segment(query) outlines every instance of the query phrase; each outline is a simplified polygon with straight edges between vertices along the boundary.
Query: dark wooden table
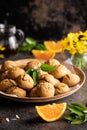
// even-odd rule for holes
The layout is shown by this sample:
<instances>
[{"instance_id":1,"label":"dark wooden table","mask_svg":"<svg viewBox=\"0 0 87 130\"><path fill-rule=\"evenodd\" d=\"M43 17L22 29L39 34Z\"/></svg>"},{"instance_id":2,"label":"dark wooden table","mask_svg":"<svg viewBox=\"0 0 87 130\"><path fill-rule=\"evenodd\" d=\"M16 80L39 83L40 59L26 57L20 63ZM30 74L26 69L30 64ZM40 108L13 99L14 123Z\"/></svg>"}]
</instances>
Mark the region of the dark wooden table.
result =
<instances>
[{"instance_id":1,"label":"dark wooden table","mask_svg":"<svg viewBox=\"0 0 87 130\"><path fill-rule=\"evenodd\" d=\"M0 117L7 119L7 121L3 120L0 124L0 130L40 130L38 129L43 130L87 130L87 123L85 123L81 125L72 125L68 122L67 122L63 119L61 119L51 123L48 123L42 120L36 113L35 109L35 105L42 105L47 103L28 103L14 101L0 97ZM75 93L70 96L69 96L65 98L61 99L51 102L50 103L56 102L54 103L68 102L66 103L71 104L71 102L78 102L82 103L87 104L87 80L86 80L83 86ZM27 58L32 57L28 54L22 53L18 53L13 56L9 57L9 59L13 59L14 60L22 58ZM87 70L84 70L84 71L87 76ZM2 60L1 60L0 63L4 61ZM4 59L4 60L8 59L8 58ZM48 103L50 102L46 102Z\"/></svg>"}]
</instances>

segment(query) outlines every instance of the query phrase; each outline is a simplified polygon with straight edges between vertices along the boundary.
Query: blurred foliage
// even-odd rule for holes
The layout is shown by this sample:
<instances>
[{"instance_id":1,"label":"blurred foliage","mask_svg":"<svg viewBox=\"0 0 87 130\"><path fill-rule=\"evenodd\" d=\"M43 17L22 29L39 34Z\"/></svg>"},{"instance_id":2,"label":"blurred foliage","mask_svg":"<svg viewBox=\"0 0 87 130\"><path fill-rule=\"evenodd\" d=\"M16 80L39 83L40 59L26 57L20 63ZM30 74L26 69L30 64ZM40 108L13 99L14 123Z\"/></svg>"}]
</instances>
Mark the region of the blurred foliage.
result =
<instances>
[{"instance_id":1,"label":"blurred foliage","mask_svg":"<svg viewBox=\"0 0 87 130\"><path fill-rule=\"evenodd\" d=\"M19 51L32 51L33 49L40 50L46 50L46 48L44 44L42 43L44 42L39 42L34 39L30 37L27 37L27 39L26 37L23 43L24 44L21 44L18 48Z\"/></svg>"}]
</instances>

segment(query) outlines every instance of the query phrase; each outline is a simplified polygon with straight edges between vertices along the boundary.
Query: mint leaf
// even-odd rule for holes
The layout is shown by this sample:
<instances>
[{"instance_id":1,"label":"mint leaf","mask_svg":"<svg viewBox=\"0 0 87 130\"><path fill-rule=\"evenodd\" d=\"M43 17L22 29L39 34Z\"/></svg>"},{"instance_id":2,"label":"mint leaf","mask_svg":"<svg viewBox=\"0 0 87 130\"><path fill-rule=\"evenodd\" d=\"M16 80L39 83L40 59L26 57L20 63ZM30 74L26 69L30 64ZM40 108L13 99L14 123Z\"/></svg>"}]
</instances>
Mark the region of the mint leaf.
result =
<instances>
[{"instance_id":1,"label":"mint leaf","mask_svg":"<svg viewBox=\"0 0 87 130\"><path fill-rule=\"evenodd\" d=\"M26 73L30 75L33 79L34 80L34 84L35 86L38 82L38 70L34 69L36 70L32 69L28 69L27 71L26 69Z\"/></svg>"},{"instance_id":2,"label":"mint leaf","mask_svg":"<svg viewBox=\"0 0 87 130\"><path fill-rule=\"evenodd\" d=\"M71 124L82 124L84 120L81 118L77 118L73 120L72 120Z\"/></svg>"},{"instance_id":3,"label":"mint leaf","mask_svg":"<svg viewBox=\"0 0 87 130\"><path fill-rule=\"evenodd\" d=\"M87 108L84 104L76 102L73 102L71 105L80 107L82 110L87 110Z\"/></svg>"},{"instance_id":4,"label":"mint leaf","mask_svg":"<svg viewBox=\"0 0 87 130\"><path fill-rule=\"evenodd\" d=\"M71 122L71 124L81 124L85 122L87 122L87 107L83 104L79 103L75 102L77 103L70 103L72 104L68 106L69 113L64 116L64 119L69 120L67 121Z\"/></svg>"},{"instance_id":5,"label":"mint leaf","mask_svg":"<svg viewBox=\"0 0 87 130\"><path fill-rule=\"evenodd\" d=\"M24 40L29 44L34 44L35 45L36 44L36 40L30 37L28 37Z\"/></svg>"},{"instance_id":6,"label":"mint leaf","mask_svg":"<svg viewBox=\"0 0 87 130\"><path fill-rule=\"evenodd\" d=\"M73 105L69 105L71 106L68 106L68 108L71 112L76 114L80 116L83 116L84 115L83 111L79 110L75 107Z\"/></svg>"},{"instance_id":7,"label":"mint leaf","mask_svg":"<svg viewBox=\"0 0 87 130\"><path fill-rule=\"evenodd\" d=\"M26 73L30 75L31 76L32 76L33 70L32 69L28 69L27 71L26 69Z\"/></svg>"},{"instance_id":8,"label":"mint leaf","mask_svg":"<svg viewBox=\"0 0 87 130\"><path fill-rule=\"evenodd\" d=\"M42 70L47 72L50 73L56 69L56 68L57 67L46 64L42 64L40 67Z\"/></svg>"},{"instance_id":9,"label":"mint leaf","mask_svg":"<svg viewBox=\"0 0 87 130\"><path fill-rule=\"evenodd\" d=\"M36 46L33 44L23 44L19 46L18 50L21 51L30 51Z\"/></svg>"},{"instance_id":10,"label":"mint leaf","mask_svg":"<svg viewBox=\"0 0 87 130\"><path fill-rule=\"evenodd\" d=\"M46 50L46 48L44 44L40 43L38 43L35 47L35 49L40 50Z\"/></svg>"},{"instance_id":11,"label":"mint leaf","mask_svg":"<svg viewBox=\"0 0 87 130\"><path fill-rule=\"evenodd\" d=\"M24 44L21 44L18 48L19 51L32 51L33 49L38 50L46 50L46 48L44 44L42 43L37 42L36 40L30 37L25 38L25 41L22 43Z\"/></svg>"},{"instance_id":12,"label":"mint leaf","mask_svg":"<svg viewBox=\"0 0 87 130\"><path fill-rule=\"evenodd\" d=\"M66 114L64 117L66 120L71 121L75 119L75 114L73 113L68 113L70 114Z\"/></svg>"},{"instance_id":13,"label":"mint leaf","mask_svg":"<svg viewBox=\"0 0 87 130\"><path fill-rule=\"evenodd\" d=\"M38 73L35 69L35 71L33 71L32 77L34 81L34 85L36 85L38 82Z\"/></svg>"}]
</instances>

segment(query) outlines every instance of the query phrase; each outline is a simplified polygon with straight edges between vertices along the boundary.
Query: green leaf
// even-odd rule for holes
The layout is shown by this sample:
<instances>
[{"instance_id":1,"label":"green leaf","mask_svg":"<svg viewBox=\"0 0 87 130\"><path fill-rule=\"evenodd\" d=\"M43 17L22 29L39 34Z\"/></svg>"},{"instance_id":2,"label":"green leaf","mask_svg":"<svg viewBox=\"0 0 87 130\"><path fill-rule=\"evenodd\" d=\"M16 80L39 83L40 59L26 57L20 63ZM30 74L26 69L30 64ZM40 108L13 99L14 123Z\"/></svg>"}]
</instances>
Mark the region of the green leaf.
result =
<instances>
[{"instance_id":1,"label":"green leaf","mask_svg":"<svg viewBox=\"0 0 87 130\"><path fill-rule=\"evenodd\" d=\"M75 106L71 105L69 106L68 107L68 108L71 112L76 114L80 116L83 116L85 114L83 112L77 109L76 108Z\"/></svg>"},{"instance_id":2,"label":"green leaf","mask_svg":"<svg viewBox=\"0 0 87 130\"><path fill-rule=\"evenodd\" d=\"M87 120L87 114L85 114L85 117L84 122L86 122Z\"/></svg>"},{"instance_id":3,"label":"green leaf","mask_svg":"<svg viewBox=\"0 0 87 130\"><path fill-rule=\"evenodd\" d=\"M72 120L71 124L82 124L83 123L83 119L79 118L75 118L77 119Z\"/></svg>"},{"instance_id":4,"label":"green leaf","mask_svg":"<svg viewBox=\"0 0 87 130\"><path fill-rule=\"evenodd\" d=\"M87 108L84 104L78 103L72 103L71 105L76 109L85 113L87 113Z\"/></svg>"},{"instance_id":5,"label":"green leaf","mask_svg":"<svg viewBox=\"0 0 87 130\"><path fill-rule=\"evenodd\" d=\"M40 50L46 50L46 48L44 44L42 43L37 42L36 40L30 37L29 37L25 38L25 39L24 43L19 46L18 49L20 51L32 51L33 49Z\"/></svg>"},{"instance_id":6,"label":"green leaf","mask_svg":"<svg viewBox=\"0 0 87 130\"><path fill-rule=\"evenodd\" d=\"M85 118L85 116L81 116L77 115L74 113L68 113L70 114L66 114L64 117L65 119L71 122L71 124L80 124L86 121Z\"/></svg>"},{"instance_id":7,"label":"green leaf","mask_svg":"<svg viewBox=\"0 0 87 130\"><path fill-rule=\"evenodd\" d=\"M44 44L40 43L38 43L35 47L35 49L40 50L46 50L46 48Z\"/></svg>"},{"instance_id":8,"label":"green leaf","mask_svg":"<svg viewBox=\"0 0 87 130\"><path fill-rule=\"evenodd\" d=\"M77 103L70 103L72 104L68 106L69 114L66 114L64 117L65 119L71 122L71 124L81 124L85 122L87 122L87 107L83 104L79 103L75 102Z\"/></svg>"},{"instance_id":9,"label":"green leaf","mask_svg":"<svg viewBox=\"0 0 87 130\"><path fill-rule=\"evenodd\" d=\"M32 69L28 69L27 71L26 69L26 73L30 75L31 76L32 76L33 70Z\"/></svg>"},{"instance_id":10,"label":"green leaf","mask_svg":"<svg viewBox=\"0 0 87 130\"><path fill-rule=\"evenodd\" d=\"M33 44L23 44L19 46L18 50L21 51L30 51L36 46Z\"/></svg>"},{"instance_id":11,"label":"green leaf","mask_svg":"<svg viewBox=\"0 0 87 130\"><path fill-rule=\"evenodd\" d=\"M71 105L77 106L85 110L86 108L87 110L87 108L84 104L76 102L71 104Z\"/></svg>"},{"instance_id":12,"label":"green leaf","mask_svg":"<svg viewBox=\"0 0 87 130\"><path fill-rule=\"evenodd\" d=\"M40 67L42 70L47 72L50 73L56 69L56 68L57 67L46 64L42 64Z\"/></svg>"},{"instance_id":13,"label":"green leaf","mask_svg":"<svg viewBox=\"0 0 87 130\"><path fill-rule=\"evenodd\" d=\"M36 85L38 82L38 73L35 69L35 71L33 71L32 77L34 81L34 85Z\"/></svg>"},{"instance_id":14,"label":"green leaf","mask_svg":"<svg viewBox=\"0 0 87 130\"><path fill-rule=\"evenodd\" d=\"M71 113L67 114L63 117L69 121L73 121L71 120L75 119L75 114L74 113Z\"/></svg>"},{"instance_id":15,"label":"green leaf","mask_svg":"<svg viewBox=\"0 0 87 130\"><path fill-rule=\"evenodd\" d=\"M34 44L35 45L36 44L36 40L30 37L27 37L26 39L25 37L25 41L29 44Z\"/></svg>"},{"instance_id":16,"label":"green leaf","mask_svg":"<svg viewBox=\"0 0 87 130\"><path fill-rule=\"evenodd\" d=\"M73 41L73 47L76 47L77 44L75 44L77 43Z\"/></svg>"},{"instance_id":17,"label":"green leaf","mask_svg":"<svg viewBox=\"0 0 87 130\"><path fill-rule=\"evenodd\" d=\"M38 82L38 70L34 69L29 69L25 71L27 72L26 73L30 75L33 79L34 80L34 84L35 86Z\"/></svg>"}]
</instances>

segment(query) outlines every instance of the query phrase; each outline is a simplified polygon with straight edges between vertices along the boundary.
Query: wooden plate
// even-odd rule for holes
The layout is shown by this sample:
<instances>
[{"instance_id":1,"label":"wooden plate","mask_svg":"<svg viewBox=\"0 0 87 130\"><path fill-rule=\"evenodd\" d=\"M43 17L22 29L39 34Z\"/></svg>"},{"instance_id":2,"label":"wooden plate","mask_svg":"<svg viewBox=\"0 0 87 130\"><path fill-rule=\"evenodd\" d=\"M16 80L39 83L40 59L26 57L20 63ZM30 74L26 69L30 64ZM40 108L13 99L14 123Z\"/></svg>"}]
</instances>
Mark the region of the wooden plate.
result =
<instances>
[{"instance_id":1,"label":"wooden plate","mask_svg":"<svg viewBox=\"0 0 87 130\"><path fill-rule=\"evenodd\" d=\"M7 94L1 91L0 92L0 96L4 97L5 98L18 101L23 102L45 102L57 100L68 96L71 95L76 92L82 87L84 83L86 78L85 74L82 70L78 68L73 65L69 64L63 64L69 69L70 69L71 72L75 73L79 76L81 80L80 83L70 88L70 91L67 92L63 94L58 95L51 97L28 97L20 98L14 95ZM15 62L20 66L25 66L27 62L28 62L33 59L23 59L21 60L16 60Z\"/></svg>"}]
</instances>

